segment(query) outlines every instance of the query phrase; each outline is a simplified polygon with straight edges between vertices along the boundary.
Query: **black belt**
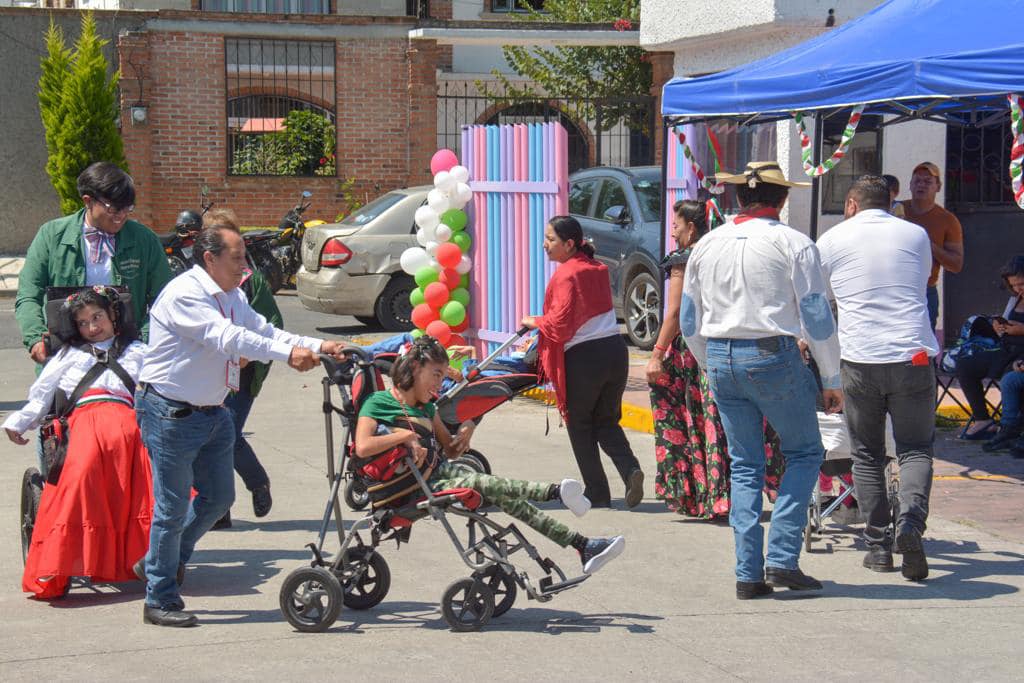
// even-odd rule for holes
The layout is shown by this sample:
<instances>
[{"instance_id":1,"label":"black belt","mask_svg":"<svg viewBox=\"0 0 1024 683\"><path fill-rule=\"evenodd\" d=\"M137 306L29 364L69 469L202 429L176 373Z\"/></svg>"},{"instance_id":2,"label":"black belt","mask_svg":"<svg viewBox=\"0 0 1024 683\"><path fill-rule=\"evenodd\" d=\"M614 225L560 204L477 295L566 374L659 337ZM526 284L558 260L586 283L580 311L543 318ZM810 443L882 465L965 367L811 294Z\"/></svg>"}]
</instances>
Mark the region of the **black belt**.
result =
<instances>
[{"instance_id":1,"label":"black belt","mask_svg":"<svg viewBox=\"0 0 1024 683\"><path fill-rule=\"evenodd\" d=\"M185 408L189 408L194 411L205 412L210 412L222 407L222 404L201 406L192 404L184 401L175 400L165 396L159 392L148 383L139 383L144 393L151 392L165 401L172 404Z\"/></svg>"}]
</instances>

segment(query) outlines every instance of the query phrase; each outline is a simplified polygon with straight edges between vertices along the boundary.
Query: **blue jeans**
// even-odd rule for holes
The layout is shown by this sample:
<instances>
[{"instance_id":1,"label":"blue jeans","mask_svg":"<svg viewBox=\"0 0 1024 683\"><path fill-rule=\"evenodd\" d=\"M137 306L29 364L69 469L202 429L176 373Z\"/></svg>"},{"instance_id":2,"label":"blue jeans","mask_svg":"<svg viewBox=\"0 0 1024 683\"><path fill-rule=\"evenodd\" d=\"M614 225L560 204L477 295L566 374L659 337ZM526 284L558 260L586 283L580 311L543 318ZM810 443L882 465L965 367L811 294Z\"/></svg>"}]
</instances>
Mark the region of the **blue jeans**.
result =
<instances>
[{"instance_id":1,"label":"blue jeans","mask_svg":"<svg viewBox=\"0 0 1024 683\"><path fill-rule=\"evenodd\" d=\"M934 330L936 327L939 311L939 298L937 288L936 286L928 286L926 289L926 301L931 329Z\"/></svg>"},{"instance_id":2,"label":"blue jeans","mask_svg":"<svg viewBox=\"0 0 1024 683\"><path fill-rule=\"evenodd\" d=\"M817 389L813 376L802 360L793 337L773 337L757 340L708 339L707 370L710 385L726 434L731 465L731 500L730 523L733 529L736 549L736 576L738 581L753 582L764 580L764 566L786 569L797 569L808 504L824 455L815 409ZM786 466L772 515L766 560L764 554L764 533L760 523L765 470L763 427L765 417L779 435Z\"/></svg>"},{"instance_id":3,"label":"blue jeans","mask_svg":"<svg viewBox=\"0 0 1024 683\"><path fill-rule=\"evenodd\" d=\"M243 480L247 490L252 491L257 488L269 484L269 476L243 435L243 430L255 398L247 389L243 388L239 391L229 394L224 405L231 413L235 432L234 455L233 465L235 470Z\"/></svg>"},{"instance_id":4,"label":"blue jeans","mask_svg":"<svg viewBox=\"0 0 1024 683\"><path fill-rule=\"evenodd\" d=\"M184 417L173 417L186 405L163 397L149 389L140 388L136 393L136 412L143 440L148 450L152 468L154 504L149 549L144 563L147 582L146 605L168 609L184 607L176 581L177 565L188 562L198 541L230 508L234 500L233 451L235 430L228 410L222 407L193 412ZM197 492L195 498L190 498L193 487Z\"/></svg>"},{"instance_id":5,"label":"blue jeans","mask_svg":"<svg viewBox=\"0 0 1024 683\"><path fill-rule=\"evenodd\" d=\"M1000 390L1002 402L1002 423L1007 424L1015 423L1019 425L1021 421L1021 404L1024 397L1024 372L1012 371L1005 373L1000 381Z\"/></svg>"}]
</instances>

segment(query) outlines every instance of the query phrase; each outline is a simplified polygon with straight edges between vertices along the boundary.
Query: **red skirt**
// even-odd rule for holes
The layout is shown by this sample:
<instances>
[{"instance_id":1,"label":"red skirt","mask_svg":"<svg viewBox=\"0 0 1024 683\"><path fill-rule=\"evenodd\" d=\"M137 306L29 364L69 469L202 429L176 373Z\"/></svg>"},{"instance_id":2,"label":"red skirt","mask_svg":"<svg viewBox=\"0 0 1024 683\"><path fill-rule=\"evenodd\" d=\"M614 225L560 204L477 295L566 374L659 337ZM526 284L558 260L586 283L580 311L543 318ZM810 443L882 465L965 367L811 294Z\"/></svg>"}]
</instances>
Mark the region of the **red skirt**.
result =
<instances>
[{"instance_id":1,"label":"red skirt","mask_svg":"<svg viewBox=\"0 0 1024 683\"><path fill-rule=\"evenodd\" d=\"M147 552L153 504L151 469L133 409L124 404L110 401L86 404L76 409L69 419L70 434L66 461L58 484L44 486L23 576L23 590L41 598L61 596L71 576L85 576L98 583L138 580L131 567Z\"/></svg>"}]
</instances>

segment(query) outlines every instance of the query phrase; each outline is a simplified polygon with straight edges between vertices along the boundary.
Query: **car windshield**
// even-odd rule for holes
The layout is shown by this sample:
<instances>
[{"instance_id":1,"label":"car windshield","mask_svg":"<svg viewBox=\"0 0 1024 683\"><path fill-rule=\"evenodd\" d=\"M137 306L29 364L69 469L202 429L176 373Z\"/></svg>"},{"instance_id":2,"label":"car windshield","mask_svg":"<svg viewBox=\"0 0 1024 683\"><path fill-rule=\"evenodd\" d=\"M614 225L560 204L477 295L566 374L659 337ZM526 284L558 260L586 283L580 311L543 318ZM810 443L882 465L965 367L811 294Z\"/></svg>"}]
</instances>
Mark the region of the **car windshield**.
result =
<instances>
[{"instance_id":1,"label":"car windshield","mask_svg":"<svg viewBox=\"0 0 1024 683\"><path fill-rule=\"evenodd\" d=\"M658 221L660 217L662 197L662 187L660 171L656 170L649 173L640 174L632 179L634 189L639 202L643 221Z\"/></svg>"},{"instance_id":2,"label":"car windshield","mask_svg":"<svg viewBox=\"0 0 1024 683\"><path fill-rule=\"evenodd\" d=\"M342 225L359 226L363 226L375 219L408 195L398 192L391 192L376 199L345 217L341 222Z\"/></svg>"}]
</instances>

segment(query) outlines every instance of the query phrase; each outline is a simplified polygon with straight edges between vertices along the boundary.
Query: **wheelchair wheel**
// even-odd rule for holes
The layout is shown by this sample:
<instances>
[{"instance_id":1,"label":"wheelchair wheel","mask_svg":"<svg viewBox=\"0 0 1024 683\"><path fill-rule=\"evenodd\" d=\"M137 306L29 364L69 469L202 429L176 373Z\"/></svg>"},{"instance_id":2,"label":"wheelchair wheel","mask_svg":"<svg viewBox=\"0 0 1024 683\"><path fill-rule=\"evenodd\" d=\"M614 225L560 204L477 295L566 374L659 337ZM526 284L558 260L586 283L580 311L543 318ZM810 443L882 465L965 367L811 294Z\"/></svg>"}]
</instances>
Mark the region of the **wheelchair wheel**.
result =
<instances>
[{"instance_id":1,"label":"wheelchair wheel","mask_svg":"<svg viewBox=\"0 0 1024 683\"><path fill-rule=\"evenodd\" d=\"M483 474L491 474L491 469L489 463L482 453L473 449L470 449L453 461L457 463L465 465Z\"/></svg>"},{"instance_id":2,"label":"wheelchair wheel","mask_svg":"<svg viewBox=\"0 0 1024 683\"><path fill-rule=\"evenodd\" d=\"M444 618L453 631L462 632L479 631L490 619L495 609L494 596L482 580L471 578L463 578L450 584L443 594L441 606Z\"/></svg>"},{"instance_id":3,"label":"wheelchair wheel","mask_svg":"<svg viewBox=\"0 0 1024 683\"><path fill-rule=\"evenodd\" d=\"M351 548L346 550L343 561L342 575L338 577L343 590L343 601L345 606L357 610L364 610L374 607L384 599L389 591L391 578L389 567L383 556L370 548Z\"/></svg>"},{"instance_id":4,"label":"wheelchair wheel","mask_svg":"<svg viewBox=\"0 0 1024 683\"><path fill-rule=\"evenodd\" d=\"M493 565L485 570L473 574L473 578L479 578L490 590L494 598L495 604L492 616L498 617L506 613L513 605L516 599L518 587L514 578L497 565Z\"/></svg>"},{"instance_id":5,"label":"wheelchair wheel","mask_svg":"<svg viewBox=\"0 0 1024 683\"><path fill-rule=\"evenodd\" d=\"M23 563L26 561L38 512L43 483L43 479L38 469L31 467L24 472L21 491L20 514L20 522Z\"/></svg>"},{"instance_id":6,"label":"wheelchair wheel","mask_svg":"<svg viewBox=\"0 0 1024 683\"><path fill-rule=\"evenodd\" d=\"M344 492L344 500L351 510L356 511L360 511L366 508L370 501L364 482L357 478L353 478L346 484Z\"/></svg>"},{"instance_id":7,"label":"wheelchair wheel","mask_svg":"<svg viewBox=\"0 0 1024 683\"><path fill-rule=\"evenodd\" d=\"M336 577L327 569L322 567L303 567L291 572L282 586L280 593L280 608L287 621L298 631L307 632L322 632L329 628L336 620L341 611L343 600L342 588Z\"/></svg>"}]
</instances>

